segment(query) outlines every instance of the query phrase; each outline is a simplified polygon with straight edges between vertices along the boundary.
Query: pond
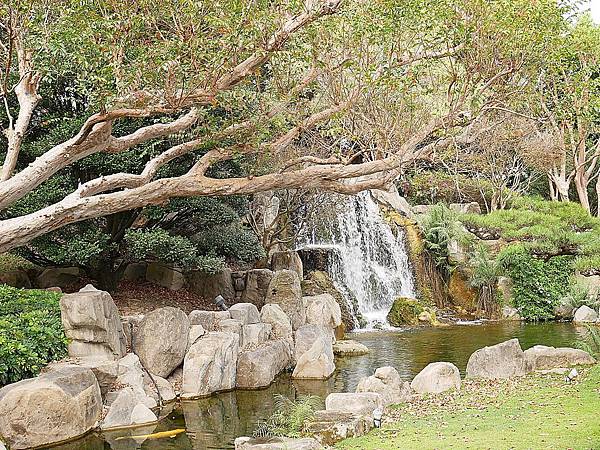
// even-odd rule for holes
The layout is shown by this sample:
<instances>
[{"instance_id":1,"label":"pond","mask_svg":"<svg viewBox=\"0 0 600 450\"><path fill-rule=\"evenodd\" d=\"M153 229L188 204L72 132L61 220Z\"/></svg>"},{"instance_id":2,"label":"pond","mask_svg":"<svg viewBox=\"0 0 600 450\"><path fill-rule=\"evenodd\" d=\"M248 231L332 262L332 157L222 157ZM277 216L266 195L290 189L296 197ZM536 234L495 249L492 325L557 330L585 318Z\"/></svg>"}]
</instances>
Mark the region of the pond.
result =
<instances>
[{"instance_id":1,"label":"pond","mask_svg":"<svg viewBox=\"0 0 600 450\"><path fill-rule=\"evenodd\" d=\"M269 388L255 391L236 391L215 395L209 398L182 403L170 412L158 425L114 432L102 435L93 433L80 440L68 444L51 447L57 450L126 450L141 449L182 450L233 449L233 441L237 436L251 435L259 421L268 417L274 409L273 394L282 394L292 398L299 395L308 394L317 395L323 398L330 392L350 392L354 390L360 378L372 374L376 368L385 365L393 365L405 380L409 380L430 362L448 361L457 365L463 374L470 354L477 349L487 345L492 345L514 337L518 338L525 349L537 344L556 346L571 346L583 331L568 323L550 323L528 324L517 322L483 322L437 328L422 328L399 331L368 332L351 334L349 338L362 342L371 350L368 355L357 357L336 359L337 371L328 381L292 381L289 374L281 375ZM129 438L173 429L186 429L175 437L159 439Z\"/></svg>"}]
</instances>

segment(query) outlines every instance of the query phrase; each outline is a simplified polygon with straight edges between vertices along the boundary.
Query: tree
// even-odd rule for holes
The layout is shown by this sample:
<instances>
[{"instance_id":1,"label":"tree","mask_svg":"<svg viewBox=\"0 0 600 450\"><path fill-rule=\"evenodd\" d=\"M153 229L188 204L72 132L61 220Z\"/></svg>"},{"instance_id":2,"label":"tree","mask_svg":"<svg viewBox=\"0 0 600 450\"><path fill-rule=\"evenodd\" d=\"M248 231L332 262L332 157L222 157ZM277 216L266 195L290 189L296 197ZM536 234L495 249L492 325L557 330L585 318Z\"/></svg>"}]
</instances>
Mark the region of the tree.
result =
<instances>
[{"instance_id":1,"label":"tree","mask_svg":"<svg viewBox=\"0 0 600 450\"><path fill-rule=\"evenodd\" d=\"M600 105L600 87L598 75L600 67L600 28L592 23L590 15L583 15L575 24L569 28L556 47L548 64L541 75L539 85L540 105L549 124L548 133L558 142L548 172L553 197L568 202L570 184L574 182L579 201L586 211L591 211L588 190L589 183L598 175L600 150L598 106ZM600 178L596 185L600 191Z\"/></svg>"},{"instance_id":2,"label":"tree","mask_svg":"<svg viewBox=\"0 0 600 450\"><path fill-rule=\"evenodd\" d=\"M119 154L167 137L186 136L147 161L142 171L99 174L48 207L0 221L0 253L23 245L32 239L74 223L165 203L177 197L247 195L275 189L321 189L343 193L383 187L397 177L405 164L422 155L433 136L460 126L488 105L499 104L523 83L523 69L531 57L543 49L545 37L562 13L553 2L449 2L362 2L327 0L296 2L164 2L110 2L100 0L85 5L72 1L45 3L21 0L2 7L3 95L8 121L7 134L16 136L7 148L0 185L0 210L8 208L71 165L99 153ZM30 164L17 170L22 142L40 97L40 79L56 77L59 72L84 96L87 109L96 110L70 138L45 150ZM314 149L293 145L311 129L340 143L347 133L354 105L377 103L376 93L389 89L398 93L414 119L377 150L358 160L352 148L323 146ZM254 161L244 176L210 177L214 165L233 160ZM177 176L162 176L162 170L186 157L194 158L192 167ZM123 123L137 125L133 132L117 133ZM18 98L18 114L12 114L10 96ZM10 89L15 81L17 87L26 80L26 89ZM13 115L23 119L12 122Z\"/></svg>"}]
</instances>

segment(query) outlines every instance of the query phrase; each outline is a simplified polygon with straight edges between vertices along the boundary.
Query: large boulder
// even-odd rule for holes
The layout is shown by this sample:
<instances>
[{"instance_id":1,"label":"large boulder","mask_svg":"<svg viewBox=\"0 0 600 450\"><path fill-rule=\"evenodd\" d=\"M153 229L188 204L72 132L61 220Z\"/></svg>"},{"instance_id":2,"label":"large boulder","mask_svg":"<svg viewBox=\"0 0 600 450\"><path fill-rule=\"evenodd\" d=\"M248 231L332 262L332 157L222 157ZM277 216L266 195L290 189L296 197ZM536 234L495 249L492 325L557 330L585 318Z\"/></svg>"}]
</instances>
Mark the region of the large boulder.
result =
<instances>
[{"instance_id":1,"label":"large boulder","mask_svg":"<svg viewBox=\"0 0 600 450\"><path fill-rule=\"evenodd\" d=\"M54 287L64 288L78 281L81 274L80 268L72 267L62 268L47 268L36 278L35 283L36 287L43 289Z\"/></svg>"},{"instance_id":2,"label":"large boulder","mask_svg":"<svg viewBox=\"0 0 600 450\"><path fill-rule=\"evenodd\" d=\"M61 318L65 333L69 340L68 350L71 357L92 358L101 358L115 360L121 358L126 352L126 340L122 325L117 308L109 293L95 289L92 285L87 285L76 293L63 295L60 300Z\"/></svg>"},{"instance_id":3,"label":"large boulder","mask_svg":"<svg viewBox=\"0 0 600 450\"><path fill-rule=\"evenodd\" d=\"M284 437L260 438L238 437L234 441L235 450L322 450L323 448L319 442L313 438L288 438Z\"/></svg>"},{"instance_id":4,"label":"large boulder","mask_svg":"<svg viewBox=\"0 0 600 450\"><path fill-rule=\"evenodd\" d=\"M523 352L531 370L547 370L567 367L575 365L589 365L595 363L595 359L588 353L582 350L571 348L558 348L539 345L537 345Z\"/></svg>"},{"instance_id":5,"label":"large boulder","mask_svg":"<svg viewBox=\"0 0 600 450\"><path fill-rule=\"evenodd\" d=\"M262 307L260 314L260 318L261 322L271 325L271 339L282 339L291 342L293 338L293 332L291 322L289 318L281 308L279 305L273 304L267 304Z\"/></svg>"},{"instance_id":6,"label":"large boulder","mask_svg":"<svg viewBox=\"0 0 600 450\"><path fill-rule=\"evenodd\" d=\"M342 440L354 437L359 437L369 432L373 426L373 421L370 416L358 414L323 410L315 413L305 426L306 432L315 438L321 444L327 446L332 446L336 443Z\"/></svg>"},{"instance_id":7,"label":"large boulder","mask_svg":"<svg viewBox=\"0 0 600 450\"><path fill-rule=\"evenodd\" d=\"M369 392L364 392L360 393L333 393L328 395L325 402L327 411L337 411L350 413L371 415L375 409L379 409L383 410L384 406L383 400L380 394Z\"/></svg>"},{"instance_id":8,"label":"large boulder","mask_svg":"<svg viewBox=\"0 0 600 450\"><path fill-rule=\"evenodd\" d=\"M404 402L410 399L412 392L408 382L403 382L397 370L389 366L378 368L372 376L362 378L359 382L355 392L360 393L370 392L379 394L384 405L389 405Z\"/></svg>"},{"instance_id":9,"label":"large boulder","mask_svg":"<svg viewBox=\"0 0 600 450\"><path fill-rule=\"evenodd\" d=\"M80 436L95 427L102 413L102 404L101 393L96 378L90 369L69 365L62 365L38 377L5 386L0 391L0 435L11 449L22 449L46 445Z\"/></svg>"},{"instance_id":10,"label":"large boulder","mask_svg":"<svg viewBox=\"0 0 600 450\"><path fill-rule=\"evenodd\" d=\"M506 305L502 307L501 312L501 318L505 320L514 321L520 321L521 317L518 310L515 308L508 305Z\"/></svg>"},{"instance_id":11,"label":"large boulder","mask_svg":"<svg viewBox=\"0 0 600 450\"><path fill-rule=\"evenodd\" d=\"M146 279L147 263L130 263L126 267L122 277L123 280L134 281L138 281Z\"/></svg>"},{"instance_id":12,"label":"large boulder","mask_svg":"<svg viewBox=\"0 0 600 450\"><path fill-rule=\"evenodd\" d=\"M265 304L265 299L267 295L270 282L273 276L273 272L269 269L250 269L246 275L246 279L245 288L241 296L241 300L244 302L251 303L260 308Z\"/></svg>"},{"instance_id":13,"label":"large boulder","mask_svg":"<svg viewBox=\"0 0 600 450\"><path fill-rule=\"evenodd\" d=\"M291 361L291 356L290 346L283 340L268 341L255 349L241 352L238 359L237 368L237 379L236 384L238 388L256 388L265 387L271 384L276 376L290 365Z\"/></svg>"},{"instance_id":14,"label":"large boulder","mask_svg":"<svg viewBox=\"0 0 600 450\"><path fill-rule=\"evenodd\" d=\"M306 307L306 323L311 324L319 325L332 330L342 324L341 313L340 307L333 297L329 294L322 294L320 295L303 297L303 301Z\"/></svg>"},{"instance_id":15,"label":"large boulder","mask_svg":"<svg viewBox=\"0 0 600 450\"><path fill-rule=\"evenodd\" d=\"M157 262L155 262L148 265L146 273L146 280L153 283L167 288L174 291L182 289L186 283L185 277L180 269L173 267L166 266Z\"/></svg>"},{"instance_id":16,"label":"large boulder","mask_svg":"<svg viewBox=\"0 0 600 450\"><path fill-rule=\"evenodd\" d=\"M90 358L76 360L76 365L90 369L96 376L103 398L111 388L117 379L119 374L119 361L112 360L108 360L101 358L98 359Z\"/></svg>"},{"instance_id":17,"label":"large boulder","mask_svg":"<svg viewBox=\"0 0 600 450\"><path fill-rule=\"evenodd\" d=\"M133 340L133 348L145 368L149 371L162 377L167 377L183 360L188 347L190 324L187 316L182 310L172 307L164 307L155 310L145 316L139 324Z\"/></svg>"},{"instance_id":18,"label":"large boulder","mask_svg":"<svg viewBox=\"0 0 600 450\"><path fill-rule=\"evenodd\" d=\"M217 331L218 325L222 320L231 319L230 311L214 311L198 310L194 310L190 312L189 317L190 325L202 325L206 331Z\"/></svg>"},{"instance_id":19,"label":"large boulder","mask_svg":"<svg viewBox=\"0 0 600 450\"><path fill-rule=\"evenodd\" d=\"M251 303L236 303L228 309L232 319L239 320L243 325L256 324L260 322L260 314L257 307Z\"/></svg>"},{"instance_id":20,"label":"large boulder","mask_svg":"<svg viewBox=\"0 0 600 450\"><path fill-rule=\"evenodd\" d=\"M243 348L244 344L244 335L243 331L244 327L241 321L234 319L226 319L219 322L217 326L215 331L230 333L236 333L239 337L239 349Z\"/></svg>"},{"instance_id":21,"label":"large boulder","mask_svg":"<svg viewBox=\"0 0 600 450\"><path fill-rule=\"evenodd\" d=\"M321 337L314 342L310 349L301 355L298 359L292 375L293 378L302 379L327 379L332 375L335 369L333 350L331 340Z\"/></svg>"},{"instance_id":22,"label":"large boulder","mask_svg":"<svg viewBox=\"0 0 600 450\"><path fill-rule=\"evenodd\" d=\"M330 331L321 326L312 324L301 326L295 333L295 343L294 356L296 361L313 346L314 342L322 337L327 342L332 342L332 335Z\"/></svg>"},{"instance_id":23,"label":"large boulder","mask_svg":"<svg viewBox=\"0 0 600 450\"><path fill-rule=\"evenodd\" d=\"M109 407L106 415L100 426L104 430L114 428L118 428L151 423L155 422L159 419L148 407L138 400L132 388L126 387L118 392L116 397Z\"/></svg>"},{"instance_id":24,"label":"large boulder","mask_svg":"<svg viewBox=\"0 0 600 450\"><path fill-rule=\"evenodd\" d=\"M145 379L149 376L143 369L138 356L132 353L129 353L118 361L118 375L110 390L104 397L106 405L110 406L117 397L121 389L126 387L131 389L136 399L136 403L141 403L150 408L157 406L157 402L153 395L148 395Z\"/></svg>"},{"instance_id":25,"label":"large boulder","mask_svg":"<svg viewBox=\"0 0 600 450\"><path fill-rule=\"evenodd\" d=\"M435 362L427 365L413 380L410 385L414 391L421 394L430 393L437 394L452 389L460 389L461 383L460 373L458 369L454 364L446 362Z\"/></svg>"},{"instance_id":26,"label":"large boulder","mask_svg":"<svg viewBox=\"0 0 600 450\"><path fill-rule=\"evenodd\" d=\"M583 323L596 322L598 319L598 313L591 308L585 305L583 305L576 310L573 317L573 322L578 323Z\"/></svg>"},{"instance_id":27,"label":"large boulder","mask_svg":"<svg viewBox=\"0 0 600 450\"><path fill-rule=\"evenodd\" d=\"M0 284L5 284L13 287L20 288L30 289L32 286L30 279L26 271L22 270L11 270L13 271L0 272Z\"/></svg>"},{"instance_id":28,"label":"large boulder","mask_svg":"<svg viewBox=\"0 0 600 450\"><path fill-rule=\"evenodd\" d=\"M281 270L274 273L267 292L265 303L278 304L290 319L292 324L292 328L296 330L306 323L306 313L302 299L300 280L296 272L288 270Z\"/></svg>"},{"instance_id":29,"label":"large boulder","mask_svg":"<svg viewBox=\"0 0 600 450\"><path fill-rule=\"evenodd\" d=\"M219 272L214 274L197 271L191 272L188 276L188 281L190 290L205 299L212 300L220 295L225 299L231 301L235 299L235 289L233 284L232 271L228 267Z\"/></svg>"},{"instance_id":30,"label":"large boulder","mask_svg":"<svg viewBox=\"0 0 600 450\"><path fill-rule=\"evenodd\" d=\"M232 333L210 332L198 340L189 350L184 359L183 374L182 397L189 398L207 396L214 392L230 390L236 387L236 373L239 348L239 335Z\"/></svg>"},{"instance_id":31,"label":"large boulder","mask_svg":"<svg viewBox=\"0 0 600 450\"><path fill-rule=\"evenodd\" d=\"M268 340L270 336L271 332L271 325L263 323L255 323L257 324L244 325L242 330L243 336L242 340L244 349L251 349L257 347Z\"/></svg>"},{"instance_id":32,"label":"large boulder","mask_svg":"<svg viewBox=\"0 0 600 450\"><path fill-rule=\"evenodd\" d=\"M391 326L398 327L406 325L418 325L419 321L419 315L425 311L423 306L415 299L403 297L398 297L393 303L388 313L387 318L388 321Z\"/></svg>"},{"instance_id":33,"label":"large boulder","mask_svg":"<svg viewBox=\"0 0 600 450\"><path fill-rule=\"evenodd\" d=\"M342 286L338 289L331 278L328 273L322 270L314 270L309 273L305 280L302 281L302 291L305 296L313 296L326 293L332 296L340 307L342 320L346 330L351 331L367 324L359 311L358 301L352 291Z\"/></svg>"},{"instance_id":34,"label":"large boulder","mask_svg":"<svg viewBox=\"0 0 600 450\"><path fill-rule=\"evenodd\" d=\"M298 252L289 250L284 251L276 251L272 253L271 260L271 267L274 272L281 270L291 270L297 273L300 280L302 280L304 276L303 273L303 264Z\"/></svg>"},{"instance_id":35,"label":"large boulder","mask_svg":"<svg viewBox=\"0 0 600 450\"><path fill-rule=\"evenodd\" d=\"M466 377L473 378L498 379L526 375L530 370L526 358L517 338L498 344L480 349L474 352L470 357L467 364L466 373Z\"/></svg>"}]
</instances>

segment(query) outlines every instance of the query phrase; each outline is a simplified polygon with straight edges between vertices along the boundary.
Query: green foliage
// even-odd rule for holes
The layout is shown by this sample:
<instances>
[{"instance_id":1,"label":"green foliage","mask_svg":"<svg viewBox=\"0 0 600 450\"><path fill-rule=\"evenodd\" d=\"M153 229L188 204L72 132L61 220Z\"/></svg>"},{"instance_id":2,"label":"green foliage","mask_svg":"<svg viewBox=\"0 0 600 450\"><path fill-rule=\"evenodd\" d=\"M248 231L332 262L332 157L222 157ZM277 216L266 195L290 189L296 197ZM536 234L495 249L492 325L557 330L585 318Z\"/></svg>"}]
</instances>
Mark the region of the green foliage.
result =
<instances>
[{"instance_id":1,"label":"green foliage","mask_svg":"<svg viewBox=\"0 0 600 450\"><path fill-rule=\"evenodd\" d=\"M186 270L191 269L199 269L211 273L217 272L224 267L224 262L221 258L203 256L198 254L198 250L195 244L187 238L182 236L175 236L162 229L153 229L151 230L131 230L127 232L125 239L131 257L136 260L159 260L176 265L182 269Z\"/></svg>"},{"instance_id":2,"label":"green foliage","mask_svg":"<svg viewBox=\"0 0 600 450\"><path fill-rule=\"evenodd\" d=\"M230 258L248 262L266 257L265 256L265 251L260 245L255 234L239 224L234 223L226 226L217 226L210 229L197 235L197 243L200 251L208 254L223 255Z\"/></svg>"},{"instance_id":3,"label":"green foliage","mask_svg":"<svg viewBox=\"0 0 600 450\"><path fill-rule=\"evenodd\" d=\"M488 181L480 179L475 179L459 174L455 176L441 171L428 171L415 174L409 178L406 184L400 183L399 187L406 195L407 199L412 204L428 204L443 203L448 204L453 203L476 202L483 206L490 204L493 192L493 188Z\"/></svg>"},{"instance_id":4,"label":"green foliage","mask_svg":"<svg viewBox=\"0 0 600 450\"><path fill-rule=\"evenodd\" d=\"M486 215L468 214L463 215L459 218L468 229L478 235L486 234L509 241L518 241L533 253L543 255L557 255L562 254L585 255L596 253L600 250L600 219L591 216L577 203L548 201L533 197L522 197L515 200L510 209L494 211Z\"/></svg>"},{"instance_id":5,"label":"green foliage","mask_svg":"<svg viewBox=\"0 0 600 450\"><path fill-rule=\"evenodd\" d=\"M583 283L574 279L571 284L567 296L562 299L562 303L568 305L574 309L576 309L584 305L596 310L600 307L600 299L596 296L592 296L589 287Z\"/></svg>"},{"instance_id":6,"label":"green foliage","mask_svg":"<svg viewBox=\"0 0 600 450\"><path fill-rule=\"evenodd\" d=\"M428 213L418 217L418 221L423 231L425 247L426 251L430 254L438 268L447 272L449 269L448 254L449 256L448 246L451 240L456 240L462 243L467 239L458 220L458 214L443 204L440 203L433 206Z\"/></svg>"},{"instance_id":7,"label":"green foliage","mask_svg":"<svg viewBox=\"0 0 600 450\"><path fill-rule=\"evenodd\" d=\"M390 324L395 327L399 327L405 325L417 325L419 322L419 315L425 311L425 308L417 300L403 297L399 297L394 302L387 316L387 319Z\"/></svg>"},{"instance_id":8,"label":"green foliage","mask_svg":"<svg viewBox=\"0 0 600 450\"><path fill-rule=\"evenodd\" d=\"M585 324L585 331L581 338L575 343L575 347L587 352L596 358L600 358L600 327L595 326L590 324Z\"/></svg>"},{"instance_id":9,"label":"green foliage","mask_svg":"<svg viewBox=\"0 0 600 450\"><path fill-rule=\"evenodd\" d=\"M283 395L274 394L275 411L266 421L260 422L253 434L254 437L258 437L265 438L277 436L299 437L300 436L305 423L313 417L315 412L322 406L322 400L317 396L301 396L295 401Z\"/></svg>"},{"instance_id":10,"label":"green foliage","mask_svg":"<svg viewBox=\"0 0 600 450\"><path fill-rule=\"evenodd\" d=\"M22 269L26 270L34 267L30 262L18 255L10 253L0 254L0 272L5 272Z\"/></svg>"},{"instance_id":11,"label":"green foliage","mask_svg":"<svg viewBox=\"0 0 600 450\"><path fill-rule=\"evenodd\" d=\"M500 252L497 258L505 271L513 280L513 286L514 306L518 309L521 316L528 320L539 320L552 319L554 315L554 308L568 292L572 270L573 257L564 256L553 257L547 260L535 257L522 245L511 245Z\"/></svg>"},{"instance_id":12,"label":"green foliage","mask_svg":"<svg viewBox=\"0 0 600 450\"><path fill-rule=\"evenodd\" d=\"M0 386L26 378L36 376L43 367L48 363L66 356L67 352L67 339L64 334L61 322L59 304L60 294L48 291L28 290L21 290L0 284Z\"/></svg>"}]
</instances>

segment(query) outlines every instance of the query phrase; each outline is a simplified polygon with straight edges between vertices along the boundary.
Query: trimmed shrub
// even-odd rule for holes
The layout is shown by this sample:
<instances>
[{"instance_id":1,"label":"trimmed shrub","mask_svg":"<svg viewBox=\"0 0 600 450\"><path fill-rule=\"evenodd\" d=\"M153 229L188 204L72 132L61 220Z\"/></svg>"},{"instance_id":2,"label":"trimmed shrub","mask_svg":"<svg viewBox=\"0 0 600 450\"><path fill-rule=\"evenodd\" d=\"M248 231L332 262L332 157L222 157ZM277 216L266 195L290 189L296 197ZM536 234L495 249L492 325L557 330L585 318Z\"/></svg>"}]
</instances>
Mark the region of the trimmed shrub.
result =
<instances>
[{"instance_id":1,"label":"trimmed shrub","mask_svg":"<svg viewBox=\"0 0 600 450\"><path fill-rule=\"evenodd\" d=\"M61 294L42 290L26 290L13 288L5 285L0 285L0 386L38 375L41 369L50 362L67 356L67 340L61 322L59 302Z\"/></svg>"}]
</instances>

